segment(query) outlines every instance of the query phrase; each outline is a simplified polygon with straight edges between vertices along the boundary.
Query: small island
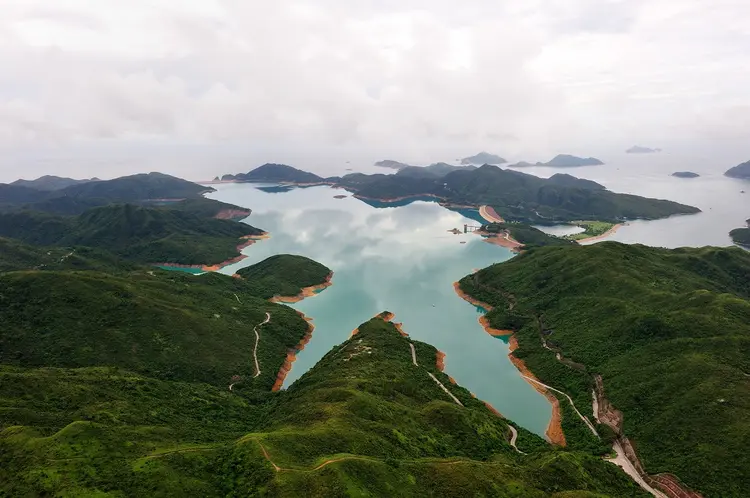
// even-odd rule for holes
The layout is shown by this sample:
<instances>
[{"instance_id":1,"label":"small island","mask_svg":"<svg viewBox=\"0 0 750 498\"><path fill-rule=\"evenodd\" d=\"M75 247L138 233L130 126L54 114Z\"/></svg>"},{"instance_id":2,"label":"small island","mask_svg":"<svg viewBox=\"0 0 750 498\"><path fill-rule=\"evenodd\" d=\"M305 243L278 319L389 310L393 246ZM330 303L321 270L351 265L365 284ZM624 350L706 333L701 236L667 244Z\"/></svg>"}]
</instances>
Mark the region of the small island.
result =
<instances>
[{"instance_id":1,"label":"small island","mask_svg":"<svg viewBox=\"0 0 750 498\"><path fill-rule=\"evenodd\" d=\"M725 176L734 178L745 179L750 179L750 161L745 162L727 170L724 174Z\"/></svg>"},{"instance_id":2,"label":"small island","mask_svg":"<svg viewBox=\"0 0 750 498\"><path fill-rule=\"evenodd\" d=\"M641 154L658 153L662 151L662 149L645 147L636 145L624 151L629 154Z\"/></svg>"},{"instance_id":3,"label":"small island","mask_svg":"<svg viewBox=\"0 0 750 498\"><path fill-rule=\"evenodd\" d=\"M729 234L733 242L738 245L746 248L750 248L750 218L746 222L747 226L742 228L738 228L731 231Z\"/></svg>"},{"instance_id":4,"label":"small island","mask_svg":"<svg viewBox=\"0 0 750 498\"><path fill-rule=\"evenodd\" d=\"M679 171L671 174L671 176L681 178L695 178L700 177L700 175L696 173L689 171Z\"/></svg>"}]
</instances>

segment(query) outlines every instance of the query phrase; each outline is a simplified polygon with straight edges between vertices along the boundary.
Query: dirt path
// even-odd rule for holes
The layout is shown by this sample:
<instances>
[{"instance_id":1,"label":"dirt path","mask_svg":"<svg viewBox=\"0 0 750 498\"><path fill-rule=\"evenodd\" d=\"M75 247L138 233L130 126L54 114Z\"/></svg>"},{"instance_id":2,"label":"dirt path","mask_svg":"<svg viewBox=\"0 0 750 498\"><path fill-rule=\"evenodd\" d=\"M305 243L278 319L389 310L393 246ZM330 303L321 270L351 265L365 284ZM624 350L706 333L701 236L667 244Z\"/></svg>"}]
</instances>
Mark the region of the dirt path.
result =
<instances>
[{"instance_id":1,"label":"dirt path","mask_svg":"<svg viewBox=\"0 0 750 498\"><path fill-rule=\"evenodd\" d=\"M508 425L509 428L511 432L511 435L510 444L516 451L517 452L521 454L526 454L517 448L516 442L518 437L518 433L516 429L516 428L511 425Z\"/></svg>"},{"instance_id":2,"label":"dirt path","mask_svg":"<svg viewBox=\"0 0 750 498\"><path fill-rule=\"evenodd\" d=\"M567 398L570 404L576 413L579 417L587 426L595 436L599 437L599 436L595 428L588 418L581 414L575 405L571 397L562 391L558 390L535 379L525 375L520 376L528 381L535 383L550 390L561 394Z\"/></svg>"},{"instance_id":3,"label":"dirt path","mask_svg":"<svg viewBox=\"0 0 750 498\"><path fill-rule=\"evenodd\" d=\"M257 350L260 338L260 336L257 328L269 322L271 317L270 313L266 312L266 317L264 321L254 327L254 332L256 336L256 340L253 352L255 366L256 372L253 378L257 378L261 373L257 356Z\"/></svg>"},{"instance_id":4,"label":"dirt path","mask_svg":"<svg viewBox=\"0 0 750 498\"><path fill-rule=\"evenodd\" d=\"M416 357L415 348L413 344L413 343L410 342L409 344L411 351L412 361L414 365L414 366L418 366L417 360Z\"/></svg>"},{"instance_id":5,"label":"dirt path","mask_svg":"<svg viewBox=\"0 0 750 498\"><path fill-rule=\"evenodd\" d=\"M668 498L665 494L653 488L645 482L628 458L626 457L625 452L619 441L616 441L613 446L617 456L614 458L608 458L606 460L620 467L643 489L652 495L657 498Z\"/></svg>"}]
</instances>

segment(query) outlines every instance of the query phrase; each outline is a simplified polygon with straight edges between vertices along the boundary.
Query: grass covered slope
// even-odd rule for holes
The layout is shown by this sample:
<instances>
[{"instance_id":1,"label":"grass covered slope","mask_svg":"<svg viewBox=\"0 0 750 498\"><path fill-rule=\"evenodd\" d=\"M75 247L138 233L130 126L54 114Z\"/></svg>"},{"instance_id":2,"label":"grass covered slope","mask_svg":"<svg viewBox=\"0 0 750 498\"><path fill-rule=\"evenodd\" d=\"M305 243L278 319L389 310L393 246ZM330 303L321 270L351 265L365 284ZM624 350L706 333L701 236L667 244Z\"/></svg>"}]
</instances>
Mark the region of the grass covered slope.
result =
<instances>
[{"instance_id":1,"label":"grass covered slope","mask_svg":"<svg viewBox=\"0 0 750 498\"><path fill-rule=\"evenodd\" d=\"M504 232L508 232L513 239L523 244L525 249L536 247L555 245L568 245L572 243L568 240L562 238L549 235L542 231L534 227L528 225L516 223L491 223L482 226L482 230L489 233L494 234Z\"/></svg>"},{"instance_id":2,"label":"grass covered slope","mask_svg":"<svg viewBox=\"0 0 750 498\"><path fill-rule=\"evenodd\" d=\"M256 264L238 270L238 274L254 289L256 294L268 299L274 296L297 296L304 288L324 284L331 274L331 270L323 265L306 257L295 255L282 254L272 256Z\"/></svg>"},{"instance_id":3,"label":"grass covered slope","mask_svg":"<svg viewBox=\"0 0 750 498\"><path fill-rule=\"evenodd\" d=\"M102 494L138 496L305 496L328 497L355 496L443 496L604 497L645 496L618 468L586 453L554 450L536 436L519 428L518 446L528 454L522 456L509 445L510 426L435 368L436 350L425 343L413 342L418 365L413 365L409 341L390 323L376 317L358 328L359 333L327 354L318 364L287 391L253 399L205 384L160 380L111 368L60 369L0 367L0 396L6 409L0 411L0 491L12 496L28 494ZM457 405L429 375L439 379L465 406Z\"/></svg>"},{"instance_id":4,"label":"grass covered slope","mask_svg":"<svg viewBox=\"0 0 750 498\"><path fill-rule=\"evenodd\" d=\"M648 473L675 473L684 483L708 496L739 497L750 494L750 459L746 451L750 435L750 388L747 383L750 365L750 254L738 249L705 248L668 250L608 242L589 246L549 247L531 250L503 264L494 265L460 281L463 291L496 307L488 315L492 327L517 330L520 348L516 353L542 381L569 393L579 408L591 406L592 374L602 375L605 395L624 416L623 434L632 440ZM555 359L555 353L542 348L542 337L552 349L561 352L564 363ZM576 435L567 433L568 440L575 443Z\"/></svg>"},{"instance_id":5,"label":"grass covered slope","mask_svg":"<svg viewBox=\"0 0 750 498\"><path fill-rule=\"evenodd\" d=\"M270 389L289 349L294 347L307 332L307 323L291 308L274 304L254 295L254 289L241 280L213 273L197 277L175 272L150 272L142 270L118 276L92 271L81 272L29 271L0 274L0 324L0 347L3 363L19 367L56 367L73 368L103 366L117 367L159 379L207 383L225 388L238 376ZM264 336L257 349L262 375L256 378L252 354L256 340L253 328L264 320L266 312L271 313L271 321L263 327Z\"/></svg>"},{"instance_id":6,"label":"grass covered slope","mask_svg":"<svg viewBox=\"0 0 750 498\"><path fill-rule=\"evenodd\" d=\"M221 262L238 255L237 247L242 236L263 234L262 230L239 222L213 218L214 212L218 213L228 205L206 200L196 200L172 204L166 207L146 207L129 204L115 204L91 209L78 216L61 216L31 211L20 211L0 213L0 236L14 238L30 244L50 246L87 246L102 249L132 261L143 263L211 264Z\"/></svg>"}]
</instances>

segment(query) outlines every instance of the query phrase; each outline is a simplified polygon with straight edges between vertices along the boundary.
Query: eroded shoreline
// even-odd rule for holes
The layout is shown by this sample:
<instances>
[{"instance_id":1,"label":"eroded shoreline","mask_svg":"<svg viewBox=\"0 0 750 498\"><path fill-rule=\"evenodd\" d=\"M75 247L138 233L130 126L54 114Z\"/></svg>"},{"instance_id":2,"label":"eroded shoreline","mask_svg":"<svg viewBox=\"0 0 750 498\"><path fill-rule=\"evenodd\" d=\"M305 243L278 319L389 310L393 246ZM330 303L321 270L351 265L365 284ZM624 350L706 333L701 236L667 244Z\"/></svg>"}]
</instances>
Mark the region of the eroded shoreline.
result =
<instances>
[{"instance_id":1,"label":"eroded shoreline","mask_svg":"<svg viewBox=\"0 0 750 498\"><path fill-rule=\"evenodd\" d=\"M567 445L561 423L562 419L559 399L547 389L534 382L528 382L532 387L547 398L552 406L552 415L545 434L550 442L563 447ZM518 341L514 334L509 341L509 352L508 357L513 364L519 371L522 375L538 381L537 377L529 370L524 361L514 356L513 353L518 347Z\"/></svg>"},{"instance_id":2,"label":"eroded shoreline","mask_svg":"<svg viewBox=\"0 0 750 498\"><path fill-rule=\"evenodd\" d=\"M471 304L482 309L487 313L491 311L493 307L470 296L461 289L459 282L453 282L454 289L457 295ZM494 337L502 337L511 335L515 332L511 330L496 329L491 327L486 314L479 317L478 321L485 331L490 335Z\"/></svg>"},{"instance_id":3,"label":"eroded shoreline","mask_svg":"<svg viewBox=\"0 0 750 498\"><path fill-rule=\"evenodd\" d=\"M301 292L294 296L281 296L275 295L269 299L271 302L285 304L289 304L298 302L308 297L314 296L326 288L332 285L333 272L330 272L326 277L323 283L307 287L302 288Z\"/></svg>"},{"instance_id":4,"label":"eroded shoreline","mask_svg":"<svg viewBox=\"0 0 750 498\"><path fill-rule=\"evenodd\" d=\"M261 234L252 234L240 237L240 240L245 240L235 248L240 254L237 256L224 261L220 263L211 265L203 264L195 264L191 265L175 263L154 263L150 266L157 266L166 269L177 269L184 268L197 269L203 272L215 272L220 270L227 266L234 264L245 259L247 256L242 254L242 250L261 240L270 238L270 233L264 232Z\"/></svg>"},{"instance_id":5,"label":"eroded shoreline","mask_svg":"<svg viewBox=\"0 0 750 498\"><path fill-rule=\"evenodd\" d=\"M620 223L615 225L605 232L599 235L594 236L576 240L577 243L593 242L604 239L614 234L620 228L626 225L626 223Z\"/></svg>"}]
</instances>

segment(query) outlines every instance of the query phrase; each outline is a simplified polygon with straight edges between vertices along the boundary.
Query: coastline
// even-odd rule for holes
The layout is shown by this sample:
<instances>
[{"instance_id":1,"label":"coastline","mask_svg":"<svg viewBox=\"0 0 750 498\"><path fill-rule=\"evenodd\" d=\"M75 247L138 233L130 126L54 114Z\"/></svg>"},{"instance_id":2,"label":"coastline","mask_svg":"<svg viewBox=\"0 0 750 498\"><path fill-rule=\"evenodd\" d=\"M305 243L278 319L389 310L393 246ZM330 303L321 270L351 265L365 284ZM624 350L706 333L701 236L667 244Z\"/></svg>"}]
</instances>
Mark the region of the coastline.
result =
<instances>
[{"instance_id":1,"label":"coastline","mask_svg":"<svg viewBox=\"0 0 750 498\"><path fill-rule=\"evenodd\" d=\"M422 197L429 197L437 199L442 200L443 198L434 194L414 194L406 196L399 197L393 198L376 198L359 195L355 193L351 196L359 199L382 202L395 202Z\"/></svg>"},{"instance_id":2,"label":"coastline","mask_svg":"<svg viewBox=\"0 0 750 498\"><path fill-rule=\"evenodd\" d=\"M237 256L224 261L220 263L211 265L203 264L198 264L190 265L174 263L154 263L150 265L160 267L164 269L175 268L185 268L198 269L204 272L215 272L220 270L225 267L243 260L248 256L240 253L246 248L258 241L270 238L270 234L266 232L259 235L248 235L240 237L240 240L245 240L235 248L240 254Z\"/></svg>"},{"instance_id":3,"label":"coastline","mask_svg":"<svg viewBox=\"0 0 750 498\"><path fill-rule=\"evenodd\" d=\"M561 423L562 419L559 399L547 389L536 383L528 382L532 387L549 400L552 406L552 416L545 433L550 443L565 447L567 443L563 432ZM518 347L518 342L514 334L509 341L509 352L508 357L521 374L532 379L538 380L536 376L528 369L523 360L515 357L513 353Z\"/></svg>"},{"instance_id":4,"label":"coastline","mask_svg":"<svg viewBox=\"0 0 750 498\"><path fill-rule=\"evenodd\" d=\"M281 296L275 295L268 300L275 303L289 304L298 302L308 297L311 297L317 294L326 288L332 285L333 272L330 272L326 277L323 283L307 287L302 288L301 292L294 296Z\"/></svg>"},{"instance_id":5,"label":"coastline","mask_svg":"<svg viewBox=\"0 0 750 498\"><path fill-rule=\"evenodd\" d=\"M305 334L295 348L288 350L286 357L281 367L277 373L276 379L272 387L271 391L276 392L281 389L288 374L291 370L294 362L299 351L302 351L311 339L315 327L312 322L312 318L308 317L303 313L299 311L295 311L308 323L308 328Z\"/></svg>"},{"instance_id":6,"label":"coastline","mask_svg":"<svg viewBox=\"0 0 750 498\"><path fill-rule=\"evenodd\" d=\"M616 232L623 226L627 225L627 223L620 223L615 225L605 232L599 235L575 240L578 244L585 242L593 242L601 240L608 237Z\"/></svg>"},{"instance_id":7,"label":"coastline","mask_svg":"<svg viewBox=\"0 0 750 498\"><path fill-rule=\"evenodd\" d=\"M454 282L453 286L455 291L458 295L460 297L473 305L483 309L486 313L492 310L493 306L475 299L464 292L460 287L459 282ZM485 315L480 316L478 320L480 324L488 334L494 337L501 337L513 335L514 331L510 330L496 329L492 328L485 314Z\"/></svg>"},{"instance_id":8,"label":"coastline","mask_svg":"<svg viewBox=\"0 0 750 498\"><path fill-rule=\"evenodd\" d=\"M484 241L491 244L506 248L515 253L520 253L520 252L524 245L511 237L508 233L504 237L497 234L493 234L481 231L475 231L474 233L478 234L483 237Z\"/></svg>"},{"instance_id":9,"label":"coastline","mask_svg":"<svg viewBox=\"0 0 750 498\"><path fill-rule=\"evenodd\" d=\"M298 353L303 350L312 338L315 327L312 321L312 318L307 316L299 310L294 310L308 323L308 328L305 334L295 348L288 350L286 357L281 367L277 373L276 380L271 390L274 392L278 391L282 388L286 378L292 367ZM274 296L268 300L275 303L284 304L297 302L307 297L311 297L332 284L331 280L334 272L330 272L323 283L303 288L298 295L289 297L279 296ZM356 329L352 333L353 336L357 331Z\"/></svg>"}]
</instances>

